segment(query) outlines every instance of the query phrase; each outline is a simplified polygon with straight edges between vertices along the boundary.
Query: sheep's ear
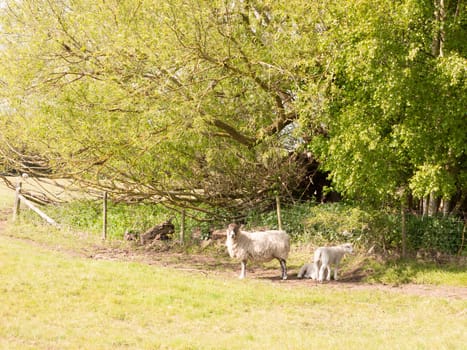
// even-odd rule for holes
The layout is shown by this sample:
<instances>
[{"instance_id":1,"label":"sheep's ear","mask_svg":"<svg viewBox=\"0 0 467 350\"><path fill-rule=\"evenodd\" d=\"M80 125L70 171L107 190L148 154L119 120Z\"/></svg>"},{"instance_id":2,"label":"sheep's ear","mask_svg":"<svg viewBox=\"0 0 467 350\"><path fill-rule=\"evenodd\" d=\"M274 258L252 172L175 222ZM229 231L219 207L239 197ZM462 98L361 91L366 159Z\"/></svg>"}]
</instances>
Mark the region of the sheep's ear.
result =
<instances>
[{"instance_id":1,"label":"sheep's ear","mask_svg":"<svg viewBox=\"0 0 467 350\"><path fill-rule=\"evenodd\" d=\"M231 224L230 224L227 229L227 237L233 238L234 237L235 237L237 227L235 226L237 225Z\"/></svg>"},{"instance_id":2,"label":"sheep's ear","mask_svg":"<svg viewBox=\"0 0 467 350\"><path fill-rule=\"evenodd\" d=\"M239 226L237 224L233 223L228 226L228 230L233 231L231 232L238 233L239 231Z\"/></svg>"}]
</instances>

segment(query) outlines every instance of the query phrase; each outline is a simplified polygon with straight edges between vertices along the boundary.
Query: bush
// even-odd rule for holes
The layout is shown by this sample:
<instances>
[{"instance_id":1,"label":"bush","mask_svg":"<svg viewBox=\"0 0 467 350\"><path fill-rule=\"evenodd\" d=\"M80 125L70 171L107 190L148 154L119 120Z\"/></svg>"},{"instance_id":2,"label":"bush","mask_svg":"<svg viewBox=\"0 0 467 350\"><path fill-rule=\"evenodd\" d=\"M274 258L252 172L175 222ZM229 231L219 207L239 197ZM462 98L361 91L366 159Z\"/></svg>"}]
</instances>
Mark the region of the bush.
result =
<instances>
[{"instance_id":1,"label":"bush","mask_svg":"<svg viewBox=\"0 0 467 350\"><path fill-rule=\"evenodd\" d=\"M438 252L453 255L457 253L461 247L462 241L463 222L457 218L452 216L444 217L435 216L433 217L423 217L412 215L407 216L407 234L409 250L416 251L422 249L431 252Z\"/></svg>"},{"instance_id":2,"label":"bush","mask_svg":"<svg viewBox=\"0 0 467 350\"><path fill-rule=\"evenodd\" d=\"M153 226L170 218L172 213L163 206L143 203L129 205L122 203L116 203L109 200L107 211L108 229L107 233L108 237L120 239L127 230L140 233ZM54 207L47 207L47 212L59 222L64 225L69 226L75 230L88 232L98 234L102 232L102 222L103 218L102 201L96 201L86 200L84 201L76 201L64 204Z\"/></svg>"},{"instance_id":3,"label":"bush","mask_svg":"<svg viewBox=\"0 0 467 350\"><path fill-rule=\"evenodd\" d=\"M402 245L401 222L401 216L399 211L367 209L351 203L341 203L320 204L306 202L282 208L282 219L283 227L292 237L295 242L312 242L316 245L336 244L348 241L367 249L374 247L376 251L392 254L401 250ZM408 250L414 252L422 250L453 255L457 253L462 243L463 222L455 217L423 217L407 214L406 223ZM262 227L277 228L277 215L275 210L264 213L251 213L247 219L249 227Z\"/></svg>"},{"instance_id":4,"label":"bush","mask_svg":"<svg viewBox=\"0 0 467 350\"><path fill-rule=\"evenodd\" d=\"M282 208L281 212L283 229L287 231L296 242L307 242L312 241L317 244L322 244L332 242L336 242L351 241L356 242L362 240L369 231L370 214L359 208L345 203L319 204L312 202L304 202ZM277 228L277 215L276 210L264 213L253 212L247 217L248 227L260 227Z\"/></svg>"},{"instance_id":5,"label":"bush","mask_svg":"<svg viewBox=\"0 0 467 350\"><path fill-rule=\"evenodd\" d=\"M311 202L304 202L302 203L298 203L291 206L284 206L281 210L282 228L291 235L294 240L298 241L302 240L305 235L305 222L309 214L312 207L316 206L316 204ZM266 227L270 229L278 229L278 222L276 209L262 213L253 211L247 216L246 220L247 224L247 228Z\"/></svg>"},{"instance_id":6,"label":"bush","mask_svg":"<svg viewBox=\"0 0 467 350\"><path fill-rule=\"evenodd\" d=\"M126 230L135 233L143 233L148 229L173 217L173 223L175 227L175 236L180 232L181 220L181 215L178 211L172 210L160 204L148 203L143 202L134 204L118 203L109 201L107 211L108 227L107 232L108 238L122 239ZM62 204L59 206L49 206L41 208L59 223L69 227L77 231L82 231L99 235L102 231L102 202L93 200L83 200ZM185 220L185 233L187 238L190 238L190 234L195 231L199 231L201 240L209 238L211 227L216 226L216 223L210 221L208 215L198 212L187 210ZM25 220L30 220L35 222L40 220L35 214L24 216Z\"/></svg>"},{"instance_id":7,"label":"bush","mask_svg":"<svg viewBox=\"0 0 467 350\"><path fill-rule=\"evenodd\" d=\"M365 244L368 236L372 220L373 219L370 213L350 204L342 203L331 203L333 204L318 205L311 208L309 215L305 222L305 229L306 235L321 243L331 242L336 243L341 243L345 241L349 241L355 243Z\"/></svg>"}]
</instances>

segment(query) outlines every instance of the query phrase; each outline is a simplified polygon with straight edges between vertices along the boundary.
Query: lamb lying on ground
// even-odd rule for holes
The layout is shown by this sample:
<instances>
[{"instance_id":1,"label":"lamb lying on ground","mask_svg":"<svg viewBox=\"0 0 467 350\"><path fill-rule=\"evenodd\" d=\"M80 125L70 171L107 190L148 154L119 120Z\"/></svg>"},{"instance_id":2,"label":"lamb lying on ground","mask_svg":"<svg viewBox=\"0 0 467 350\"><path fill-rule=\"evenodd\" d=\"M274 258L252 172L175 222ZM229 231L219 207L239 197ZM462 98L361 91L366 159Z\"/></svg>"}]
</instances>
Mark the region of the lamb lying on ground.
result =
<instances>
[{"instance_id":1,"label":"lamb lying on ground","mask_svg":"<svg viewBox=\"0 0 467 350\"><path fill-rule=\"evenodd\" d=\"M316 271L314 263L307 263L302 266L297 275L298 280L299 279L306 278L313 279L315 280L317 275L317 271ZM326 268L329 270L330 268L331 267ZM318 269L319 271L319 267L318 265Z\"/></svg>"},{"instance_id":2,"label":"lamb lying on ground","mask_svg":"<svg viewBox=\"0 0 467 350\"><path fill-rule=\"evenodd\" d=\"M313 263L307 263L302 266L297 275L298 280L299 279L306 278L314 278L315 274L315 268Z\"/></svg>"},{"instance_id":3,"label":"lamb lying on ground","mask_svg":"<svg viewBox=\"0 0 467 350\"><path fill-rule=\"evenodd\" d=\"M321 283L324 279L324 274L327 268L327 274L326 278L329 282L331 275L331 265L335 265L334 270L334 280L338 279L337 273L338 271L338 266L344 254L349 253L349 254L353 253L352 243L346 243L338 246L328 247L321 247L316 249L314 253L314 266L313 270L314 274L313 279L317 279Z\"/></svg>"},{"instance_id":4,"label":"lamb lying on ground","mask_svg":"<svg viewBox=\"0 0 467 350\"><path fill-rule=\"evenodd\" d=\"M230 257L239 259L241 262L241 272L239 277L242 279L246 276L246 264L248 259L260 262L267 262L276 259L280 262L282 272L281 276L283 280L287 279L286 259L290 250L290 240L289 236L285 231L273 230L254 232L241 231L237 224L230 224L227 229L227 235L226 244Z\"/></svg>"}]
</instances>

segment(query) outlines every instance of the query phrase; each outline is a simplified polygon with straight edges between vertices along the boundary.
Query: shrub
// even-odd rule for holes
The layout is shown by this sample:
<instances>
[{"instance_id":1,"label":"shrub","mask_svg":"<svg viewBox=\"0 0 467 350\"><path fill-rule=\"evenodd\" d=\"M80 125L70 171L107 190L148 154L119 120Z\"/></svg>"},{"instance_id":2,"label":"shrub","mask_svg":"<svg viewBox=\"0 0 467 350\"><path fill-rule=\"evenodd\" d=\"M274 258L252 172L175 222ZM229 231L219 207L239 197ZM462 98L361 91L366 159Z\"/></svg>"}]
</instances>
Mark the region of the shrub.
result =
<instances>
[{"instance_id":1,"label":"shrub","mask_svg":"<svg viewBox=\"0 0 467 350\"><path fill-rule=\"evenodd\" d=\"M311 202L303 202L288 206L284 206L281 210L282 228L291 235L294 240L298 241L302 240L305 235L305 222L310 213L310 209L317 205ZM277 213L275 209L267 212L256 212L254 211L250 212L246 219L247 227L251 228L258 227L266 227L270 229L278 229L278 224Z\"/></svg>"},{"instance_id":2,"label":"shrub","mask_svg":"<svg viewBox=\"0 0 467 350\"><path fill-rule=\"evenodd\" d=\"M319 204L312 202L304 202L282 208L281 212L283 229L287 231L296 242L307 242L312 241L317 244L333 242L353 241L354 242L361 241L369 231L369 223L371 220L371 215L367 212L355 206L343 203ZM277 215L276 210L264 213L253 212L247 217L248 226L255 227L265 226L269 228L277 228Z\"/></svg>"},{"instance_id":3,"label":"shrub","mask_svg":"<svg viewBox=\"0 0 467 350\"><path fill-rule=\"evenodd\" d=\"M372 218L369 213L355 206L344 203L333 203L331 204L321 205L312 207L308 217L305 222L305 231L309 237L313 237L320 242L333 242L337 243L345 241L357 242L364 241L369 231Z\"/></svg>"},{"instance_id":4,"label":"shrub","mask_svg":"<svg viewBox=\"0 0 467 350\"><path fill-rule=\"evenodd\" d=\"M108 230L107 234L111 238L122 238L125 231L142 232L151 227L170 218L171 214L167 209L162 206L157 206L152 204L140 203L131 205L109 201L107 210ZM47 211L53 217L57 219L61 224L69 226L76 230L89 232L99 234L102 230L102 202L98 201L84 200L86 201L75 201L55 207L48 207Z\"/></svg>"},{"instance_id":5,"label":"shrub","mask_svg":"<svg viewBox=\"0 0 467 350\"><path fill-rule=\"evenodd\" d=\"M292 237L295 242L312 242L317 245L321 245L348 241L365 248L374 247L376 251L392 254L401 250L402 245L401 222L401 215L399 211L385 210L378 210L363 208L355 204L342 202L338 203L320 204L306 202L282 208L282 219L283 227ZM453 255L457 253L462 243L463 222L455 217L424 217L408 214L406 218L407 241L409 251L416 252L422 250ZM271 228L277 228L277 213L273 210L265 213L252 212L247 219L249 227L265 226Z\"/></svg>"},{"instance_id":6,"label":"shrub","mask_svg":"<svg viewBox=\"0 0 467 350\"><path fill-rule=\"evenodd\" d=\"M452 255L456 254L460 249L462 241L463 222L457 218L452 216L444 217L437 216L431 217L423 217L412 215L407 216L407 235L409 248L414 251L417 251L421 249L433 252L439 252Z\"/></svg>"},{"instance_id":7,"label":"shrub","mask_svg":"<svg viewBox=\"0 0 467 350\"><path fill-rule=\"evenodd\" d=\"M108 225L107 234L109 238L122 239L125 231L130 231L136 233L142 233L153 226L172 218L176 234L180 233L181 219L181 214L160 204L148 203L143 202L131 204L113 202L109 200L107 209ZM98 234L102 233L102 202L93 200L83 200L62 204L59 206L49 206L42 208L50 216L63 225L71 227L74 230ZM210 228L216 224L210 222L208 216L196 212L196 219L194 219L195 213L188 210L185 220L185 231L188 239L192 231L199 230L201 239L209 238ZM35 215L26 215L24 220L40 221Z\"/></svg>"}]
</instances>

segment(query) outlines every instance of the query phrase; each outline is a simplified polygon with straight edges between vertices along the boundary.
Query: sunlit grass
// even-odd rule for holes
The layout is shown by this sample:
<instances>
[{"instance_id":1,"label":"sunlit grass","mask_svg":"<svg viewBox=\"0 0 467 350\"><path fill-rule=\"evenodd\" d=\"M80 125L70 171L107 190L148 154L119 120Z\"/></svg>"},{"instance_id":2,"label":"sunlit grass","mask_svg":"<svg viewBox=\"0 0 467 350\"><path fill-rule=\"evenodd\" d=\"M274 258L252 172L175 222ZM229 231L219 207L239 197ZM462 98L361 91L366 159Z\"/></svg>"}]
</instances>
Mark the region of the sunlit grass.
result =
<instances>
[{"instance_id":1,"label":"sunlit grass","mask_svg":"<svg viewBox=\"0 0 467 350\"><path fill-rule=\"evenodd\" d=\"M355 349L365 348L410 349L415 348L462 349L467 340L465 311L467 307L467 301L414 297L379 291L336 291L323 286L290 288L287 283L273 283L266 281L230 279L213 274L207 276L137 263L89 260L54 252L11 238L0 235L0 348L43 349L121 348L142 349L166 348L175 349L293 349L321 347Z\"/></svg>"},{"instance_id":2,"label":"sunlit grass","mask_svg":"<svg viewBox=\"0 0 467 350\"><path fill-rule=\"evenodd\" d=\"M0 209L11 208L13 207L15 192L10 189L9 189L5 186L4 185L2 181L0 179Z\"/></svg>"},{"instance_id":3,"label":"sunlit grass","mask_svg":"<svg viewBox=\"0 0 467 350\"><path fill-rule=\"evenodd\" d=\"M453 257L452 262L440 264L432 262L421 262L414 260L409 260L389 261L384 263L371 261L366 265L372 270L366 279L367 282L390 284L398 284L409 283L454 286L467 287L467 268L465 260L460 261Z\"/></svg>"}]
</instances>

